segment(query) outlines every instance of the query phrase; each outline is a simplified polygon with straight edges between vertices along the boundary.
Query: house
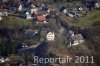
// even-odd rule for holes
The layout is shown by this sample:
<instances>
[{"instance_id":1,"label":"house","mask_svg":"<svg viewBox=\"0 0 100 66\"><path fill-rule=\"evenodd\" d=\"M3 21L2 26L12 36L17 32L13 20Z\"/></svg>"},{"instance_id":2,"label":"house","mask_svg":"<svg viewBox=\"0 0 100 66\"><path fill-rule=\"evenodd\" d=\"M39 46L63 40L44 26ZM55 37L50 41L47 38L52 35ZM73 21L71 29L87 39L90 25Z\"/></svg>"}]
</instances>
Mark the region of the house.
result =
<instances>
[{"instance_id":1,"label":"house","mask_svg":"<svg viewBox=\"0 0 100 66\"><path fill-rule=\"evenodd\" d=\"M66 8L65 10L64 8L63 13L66 14L68 10Z\"/></svg>"},{"instance_id":2,"label":"house","mask_svg":"<svg viewBox=\"0 0 100 66\"><path fill-rule=\"evenodd\" d=\"M72 35L70 36L74 36L74 32L71 30L69 31L68 32Z\"/></svg>"},{"instance_id":3,"label":"house","mask_svg":"<svg viewBox=\"0 0 100 66\"><path fill-rule=\"evenodd\" d=\"M18 11L22 11L23 8L21 4L20 4L18 8Z\"/></svg>"},{"instance_id":4,"label":"house","mask_svg":"<svg viewBox=\"0 0 100 66\"><path fill-rule=\"evenodd\" d=\"M60 6L62 7L58 10L61 12L62 12L66 9L65 6Z\"/></svg>"},{"instance_id":5,"label":"house","mask_svg":"<svg viewBox=\"0 0 100 66\"><path fill-rule=\"evenodd\" d=\"M80 17L81 15L77 13L71 12L66 14L68 15L66 16L72 17L70 18L75 18L76 19Z\"/></svg>"},{"instance_id":6,"label":"house","mask_svg":"<svg viewBox=\"0 0 100 66\"><path fill-rule=\"evenodd\" d=\"M8 58L1 57L0 59L0 63L2 63L10 61L10 59Z\"/></svg>"},{"instance_id":7,"label":"house","mask_svg":"<svg viewBox=\"0 0 100 66\"><path fill-rule=\"evenodd\" d=\"M3 14L1 10L0 11L0 16L4 15Z\"/></svg>"},{"instance_id":8,"label":"house","mask_svg":"<svg viewBox=\"0 0 100 66\"><path fill-rule=\"evenodd\" d=\"M49 32L46 37L47 41L54 41L55 37L55 36L54 32Z\"/></svg>"},{"instance_id":9,"label":"house","mask_svg":"<svg viewBox=\"0 0 100 66\"><path fill-rule=\"evenodd\" d=\"M37 16L37 20L40 22L46 21L46 17L44 16Z\"/></svg>"},{"instance_id":10,"label":"house","mask_svg":"<svg viewBox=\"0 0 100 66\"><path fill-rule=\"evenodd\" d=\"M79 7L79 11L83 11L83 8L81 7Z\"/></svg>"},{"instance_id":11,"label":"house","mask_svg":"<svg viewBox=\"0 0 100 66\"><path fill-rule=\"evenodd\" d=\"M35 8L37 7L33 4L31 4L31 8Z\"/></svg>"},{"instance_id":12,"label":"house","mask_svg":"<svg viewBox=\"0 0 100 66\"><path fill-rule=\"evenodd\" d=\"M3 57L0 58L0 63L4 63L5 61Z\"/></svg>"},{"instance_id":13,"label":"house","mask_svg":"<svg viewBox=\"0 0 100 66\"><path fill-rule=\"evenodd\" d=\"M83 43L84 41L83 36L81 34L77 34L75 35L74 36L74 41L73 45L77 45Z\"/></svg>"},{"instance_id":14,"label":"house","mask_svg":"<svg viewBox=\"0 0 100 66\"><path fill-rule=\"evenodd\" d=\"M99 3L95 3L95 8L100 8L100 4Z\"/></svg>"},{"instance_id":15,"label":"house","mask_svg":"<svg viewBox=\"0 0 100 66\"><path fill-rule=\"evenodd\" d=\"M71 30L69 31L68 32L66 35L68 43L68 46L72 46L72 45L74 41L73 36L74 36L74 32Z\"/></svg>"},{"instance_id":16,"label":"house","mask_svg":"<svg viewBox=\"0 0 100 66\"><path fill-rule=\"evenodd\" d=\"M0 15L0 20L1 22L2 18Z\"/></svg>"},{"instance_id":17,"label":"house","mask_svg":"<svg viewBox=\"0 0 100 66\"><path fill-rule=\"evenodd\" d=\"M5 58L6 63L7 62L11 60L9 58Z\"/></svg>"},{"instance_id":18,"label":"house","mask_svg":"<svg viewBox=\"0 0 100 66\"><path fill-rule=\"evenodd\" d=\"M0 9L0 16L8 16L8 14L7 9Z\"/></svg>"},{"instance_id":19,"label":"house","mask_svg":"<svg viewBox=\"0 0 100 66\"><path fill-rule=\"evenodd\" d=\"M64 14L68 13L68 10L64 7L66 6L62 6L60 9L60 12L63 12Z\"/></svg>"},{"instance_id":20,"label":"house","mask_svg":"<svg viewBox=\"0 0 100 66\"><path fill-rule=\"evenodd\" d=\"M37 14L38 8L33 4L31 4L31 14L34 14L32 13Z\"/></svg>"},{"instance_id":21,"label":"house","mask_svg":"<svg viewBox=\"0 0 100 66\"><path fill-rule=\"evenodd\" d=\"M37 14L38 9L36 8L32 8L31 10L31 14L34 14L32 13Z\"/></svg>"},{"instance_id":22,"label":"house","mask_svg":"<svg viewBox=\"0 0 100 66\"><path fill-rule=\"evenodd\" d=\"M33 13L35 11L39 10L38 9L34 4L31 4L31 9L34 11L30 13Z\"/></svg>"},{"instance_id":23,"label":"house","mask_svg":"<svg viewBox=\"0 0 100 66\"><path fill-rule=\"evenodd\" d=\"M37 23L49 23L47 22L49 18L48 14L44 15L40 15L36 17L37 21Z\"/></svg>"},{"instance_id":24,"label":"house","mask_svg":"<svg viewBox=\"0 0 100 66\"><path fill-rule=\"evenodd\" d=\"M73 18L75 15L71 13L69 13L68 16Z\"/></svg>"},{"instance_id":25,"label":"house","mask_svg":"<svg viewBox=\"0 0 100 66\"><path fill-rule=\"evenodd\" d=\"M68 43L68 46L71 46L80 44L84 42L83 36L80 34L74 34L74 32L70 30L69 32L68 30L68 33L66 35Z\"/></svg>"},{"instance_id":26,"label":"house","mask_svg":"<svg viewBox=\"0 0 100 66\"><path fill-rule=\"evenodd\" d=\"M28 11L24 14L26 15L26 19L32 19L31 15Z\"/></svg>"}]
</instances>

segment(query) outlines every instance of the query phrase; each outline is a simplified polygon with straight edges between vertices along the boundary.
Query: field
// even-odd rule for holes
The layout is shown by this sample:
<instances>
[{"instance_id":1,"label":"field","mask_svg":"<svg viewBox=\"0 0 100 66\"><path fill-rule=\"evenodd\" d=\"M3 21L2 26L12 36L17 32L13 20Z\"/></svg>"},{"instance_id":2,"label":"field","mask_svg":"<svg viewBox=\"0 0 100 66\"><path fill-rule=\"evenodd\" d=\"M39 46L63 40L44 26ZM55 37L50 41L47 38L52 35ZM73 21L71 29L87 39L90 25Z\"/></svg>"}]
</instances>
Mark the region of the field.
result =
<instances>
[{"instance_id":1,"label":"field","mask_svg":"<svg viewBox=\"0 0 100 66\"><path fill-rule=\"evenodd\" d=\"M100 11L96 10L97 11L93 11L91 14L91 12L87 13L87 15L83 17L78 20L75 20L74 23L76 26L85 27L90 27L93 23L98 22L100 22Z\"/></svg>"},{"instance_id":2,"label":"field","mask_svg":"<svg viewBox=\"0 0 100 66\"><path fill-rule=\"evenodd\" d=\"M19 27L23 27L27 26L32 25L32 21L30 20L28 20L21 18L13 16L7 16L9 17L4 17L3 21L0 22L0 28L5 28L12 29L18 26Z\"/></svg>"}]
</instances>

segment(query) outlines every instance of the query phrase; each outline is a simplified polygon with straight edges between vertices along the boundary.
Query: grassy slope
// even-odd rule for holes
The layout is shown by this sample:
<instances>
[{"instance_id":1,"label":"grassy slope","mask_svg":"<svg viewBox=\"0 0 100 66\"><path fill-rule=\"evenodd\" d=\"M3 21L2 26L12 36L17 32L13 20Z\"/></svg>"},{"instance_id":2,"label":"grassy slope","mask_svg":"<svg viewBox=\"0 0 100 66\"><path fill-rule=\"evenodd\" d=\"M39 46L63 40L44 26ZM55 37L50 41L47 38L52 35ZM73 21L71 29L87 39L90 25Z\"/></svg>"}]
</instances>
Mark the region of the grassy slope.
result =
<instances>
[{"instance_id":1,"label":"grassy slope","mask_svg":"<svg viewBox=\"0 0 100 66\"><path fill-rule=\"evenodd\" d=\"M32 24L32 22L28 20L16 17L12 16L10 16L6 18L1 22L0 23L0 28L6 28L4 27L11 29L15 28L17 26L21 26L22 27L27 26L31 24Z\"/></svg>"},{"instance_id":2,"label":"grassy slope","mask_svg":"<svg viewBox=\"0 0 100 66\"><path fill-rule=\"evenodd\" d=\"M92 13L88 13L87 15L81 18L77 21L74 22L76 22L75 25L85 27L89 27L90 26L95 22L100 22L100 11L96 10L98 11L93 11Z\"/></svg>"}]
</instances>

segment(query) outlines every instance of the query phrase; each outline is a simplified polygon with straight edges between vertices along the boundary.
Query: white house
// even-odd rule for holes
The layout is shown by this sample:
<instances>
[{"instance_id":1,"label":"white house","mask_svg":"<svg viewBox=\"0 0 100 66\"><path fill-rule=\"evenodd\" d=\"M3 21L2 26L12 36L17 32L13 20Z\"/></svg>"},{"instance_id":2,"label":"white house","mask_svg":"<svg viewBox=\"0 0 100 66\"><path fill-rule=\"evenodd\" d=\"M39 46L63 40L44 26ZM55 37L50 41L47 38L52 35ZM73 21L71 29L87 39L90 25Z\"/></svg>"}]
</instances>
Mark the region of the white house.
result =
<instances>
[{"instance_id":1,"label":"white house","mask_svg":"<svg viewBox=\"0 0 100 66\"><path fill-rule=\"evenodd\" d=\"M11 61L10 60L9 58L5 58L6 63L7 61Z\"/></svg>"},{"instance_id":2,"label":"white house","mask_svg":"<svg viewBox=\"0 0 100 66\"><path fill-rule=\"evenodd\" d=\"M79 10L82 11L84 9L81 7L79 7Z\"/></svg>"},{"instance_id":3,"label":"white house","mask_svg":"<svg viewBox=\"0 0 100 66\"><path fill-rule=\"evenodd\" d=\"M54 41L55 37L55 36L54 32L49 32L46 37L47 41Z\"/></svg>"},{"instance_id":4,"label":"white house","mask_svg":"<svg viewBox=\"0 0 100 66\"><path fill-rule=\"evenodd\" d=\"M96 3L95 4L95 8L99 8L100 6L100 4Z\"/></svg>"},{"instance_id":5,"label":"white house","mask_svg":"<svg viewBox=\"0 0 100 66\"><path fill-rule=\"evenodd\" d=\"M28 11L24 14L26 15L26 19L32 19L32 18Z\"/></svg>"},{"instance_id":6,"label":"white house","mask_svg":"<svg viewBox=\"0 0 100 66\"><path fill-rule=\"evenodd\" d=\"M31 7L32 8L36 8L36 6L32 4Z\"/></svg>"},{"instance_id":7,"label":"white house","mask_svg":"<svg viewBox=\"0 0 100 66\"><path fill-rule=\"evenodd\" d=\"M84 39L82 35L80 34L74 34L74 32L73 31L69 31L69 33L65 36L67 36L68 46L70 47L71 46L78 45L84 42Z\"/></svg>"},{"instance_id":8,"label":"white house","mask_svg":"<svg viewBox=\"0 0 100 66\"><path fill-rule=\"evenodd\" d=\"M63 12L65 15L67 13L67 9L64 9Z\"/></svg>"},{"instance_id":9,"label":"white house","mask_svg":"<svg viewBox=\"0 0 100 66\"><path fill-rule=\"evenodd\" d=\"M0 12L0 16L3 16L3 14L4 13Z\"/></svg>"},{"instance_id":10,"label":"white house","mask_svg":"<svg viewBox=\"0 0 100 66\"><path fill-rule=\"evenodd\" d=\"M8 16L8 12L6 11L3 12L4 16Z\"/></svg>"},{"instance_id":11,"label":"white house","mask_svg":"<svg viewBox=\"0 0 100 66\"><path fill-rule=\"evenodd\" d=\"M0 58L0 63L4 63L5 61L3 57Z\"/></svg>"},{"instance_id":12,"label":"white house","mask_svg":"<svg viewBox=\"0 0 100 66\"><path fill-rule=\"evenodd\" d=\"M21 4L20 4L18 8L18 11L22 11L22 7L23 8Z\"/></svg>"},{"instance_id":13,"label":"white house","mask_svg":"<svg viewBox=\"0 0 100 66\"><path fill-rule=\"evenodd\" d=\"M7 9L1 9L0 12L0 16L8 16L8 14Z\"/></svg>"},{"instance_id":14,"label":"white house","mask_svg":"<svg viewBox=\"0 0 100 66\"><path fill-rule=\"evenodd\" d=\"M51 9L48 9L47 12L50 13Z\"/></svg>"},{"instance_id":15,"label":"white house","mask_svg":"<svg viewBox=\"0 0 100 66\"><path fill-rule=\"evenodd\" d=\"M37 8L32 8L31 10L31 14L35 13L36 15L38 10Z\"/></svg>"},{"instance_id":16,"label":"white house","mask_svg":"<svg viewBox=\"0 0 100 66\"><path fill-rule=\"evenodd\" d=\"M73 45L77 45L83 43L84 41L83 36L80 34L78 34L74 36L74 41Z\"/></svg>"},{"instance_id":17,"label":"white house","mask_svg":"<svg viewBox=\"0 0 100 66\"><path fill-rule=\"evenodd\" d=\"M38 8L34 5L32 3L31 8L31 14L34 14L32 13L37 14Z\"/></svg>"},{"instance_id":18,"label":"white house","mask_svg":"<svg viewBox=\"0 0 100 66\"><path fill-rule=\"evenodd\" d=\"M74 15L69 13L68 16L73 18L74 16Z\"/></svg>"},{"instance_id":19,"label":"white house","mask_svg":"<svg viewBox=\"0 0 100 66\"><path fill-rule=\"evenodd\" d=\"M2 18L0 15L0 20L1 22Z\"/></svg>"}]
</instances>

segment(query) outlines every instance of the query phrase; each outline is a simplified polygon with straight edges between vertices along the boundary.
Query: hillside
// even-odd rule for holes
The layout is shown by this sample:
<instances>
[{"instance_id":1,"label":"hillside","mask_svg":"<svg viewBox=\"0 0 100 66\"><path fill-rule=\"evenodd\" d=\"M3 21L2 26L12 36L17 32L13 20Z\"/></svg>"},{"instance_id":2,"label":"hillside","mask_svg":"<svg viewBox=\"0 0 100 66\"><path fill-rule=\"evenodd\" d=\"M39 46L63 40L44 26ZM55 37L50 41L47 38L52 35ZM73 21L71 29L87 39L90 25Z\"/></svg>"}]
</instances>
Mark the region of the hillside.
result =
<instances>
[{"instance_id":1,"label":"hillside","mask_svg":"<svg viewBox=\"0 0 100 66\"><path fill-rule=\"evenodd\" d=\"M83 1L77 0L39 0L41 1L35 0L28 0L31 2L21 2L20 0L16 1L9 0L8 2L0 2L3 4L0 4L0 15L2 15L0 21L0 66L100 66L100 8L95 8L95 6L94 7L93 3L95 4L95 1L92 2L92 0L82 0ZM84 10L79 10L82 8ZM8 12L8 13L6 16L5 14ZM89 7L85 6L88 5ZM21 0L23 1L25 0Z\"/></svg>"},{"instance_id":2,"label":"hillside","mask_svg":"<svg viewBox=\"0 0 100 66\"><path fill-rule=\"evenodd\" d=\"M99 10L95 10L97 11L90 12L85 16L81 18L78 20L77 20L74 22L76 26L88 27L93 25L92 24L96 22L100 22L100 14L99 16L100 12Z\"/></svg>"}]
</instances>

